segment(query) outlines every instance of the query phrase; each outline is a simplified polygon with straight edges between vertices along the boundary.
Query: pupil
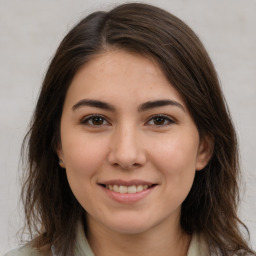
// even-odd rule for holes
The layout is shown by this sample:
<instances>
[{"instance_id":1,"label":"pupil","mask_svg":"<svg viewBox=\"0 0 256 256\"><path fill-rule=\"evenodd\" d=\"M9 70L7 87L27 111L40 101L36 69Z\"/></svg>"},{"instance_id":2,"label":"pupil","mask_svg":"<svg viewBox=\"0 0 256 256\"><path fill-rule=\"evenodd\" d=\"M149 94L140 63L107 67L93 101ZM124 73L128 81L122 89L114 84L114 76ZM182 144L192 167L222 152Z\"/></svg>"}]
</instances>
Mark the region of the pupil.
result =
<instances>
[{"instance_id":1,"label":"pupil","mask_svg":"<svg viewBox=\"0 0 256 256\"><path fill-rule=\"evenodd\" d=\"M94 125L102 125L103 123L103 118L99 117L94 117L93 120L92 119Z\"/></svg>"},{"instance_id":2,"label":"pupil","mask_svg":"<svg viewBox=\"0 0 256 256\"><path fill-rule=\"evenodd\" d=\"M156 117L155 120L155 124L158 125L163 125L165 120L163 119L165 118L160 117Z\"/></svg>"}]
</instances>

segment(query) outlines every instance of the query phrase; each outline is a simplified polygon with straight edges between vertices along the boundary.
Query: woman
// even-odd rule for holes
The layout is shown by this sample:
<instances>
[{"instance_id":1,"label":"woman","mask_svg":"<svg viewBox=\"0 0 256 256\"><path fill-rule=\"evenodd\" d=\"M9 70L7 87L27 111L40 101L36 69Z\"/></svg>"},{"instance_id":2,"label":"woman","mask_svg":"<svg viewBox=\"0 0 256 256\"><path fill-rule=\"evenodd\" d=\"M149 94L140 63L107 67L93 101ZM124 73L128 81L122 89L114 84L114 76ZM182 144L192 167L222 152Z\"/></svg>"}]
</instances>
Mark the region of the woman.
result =
<instances>
[{"instance_id":1,"label":"woman","mask_svg":"<svg viewBox=\"0 0 256 256\"><path fill-rule=\"evenodd\" d=\"M29 133L26 137L28 152L28 169L23 187L23 195L27 225L31 234L31 243L7 255L105 255L255 255L242 235L240 228L246 228L237 216L239 168L236 135L213 65L203 46L191 29L176 17L158 8L144 4L127 4L118 6L109 12L96 12L85 18L69 32L60 45L48 69L37 104Z\"/></svg>"}]
</instances>

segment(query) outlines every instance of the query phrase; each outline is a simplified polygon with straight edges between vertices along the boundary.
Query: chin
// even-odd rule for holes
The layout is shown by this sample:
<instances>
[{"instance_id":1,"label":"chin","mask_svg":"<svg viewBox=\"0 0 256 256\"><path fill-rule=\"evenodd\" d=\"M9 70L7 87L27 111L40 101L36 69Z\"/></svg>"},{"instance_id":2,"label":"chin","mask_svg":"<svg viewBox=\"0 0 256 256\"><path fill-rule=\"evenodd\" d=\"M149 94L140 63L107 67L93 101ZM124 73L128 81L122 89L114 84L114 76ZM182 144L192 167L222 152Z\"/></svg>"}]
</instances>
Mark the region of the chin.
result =
<instances>
[{"instance_id":1,"label":"chin","mask_svg":"<svg viewBox=\"0 0 256 256\"><path fill-rule=\"evenodd\" d=\"M109 225L109 229L110 229L115 232L122 234L132 235L133 234L140 234L146 232L152 228L154 226L156 226L152 223L150 226L150 222L147 220L143 219L139 218L141 219L131 219L124 221L124 219L123 219L119 222L111 223L111 225Z\"/></svg>"}]
</instances>

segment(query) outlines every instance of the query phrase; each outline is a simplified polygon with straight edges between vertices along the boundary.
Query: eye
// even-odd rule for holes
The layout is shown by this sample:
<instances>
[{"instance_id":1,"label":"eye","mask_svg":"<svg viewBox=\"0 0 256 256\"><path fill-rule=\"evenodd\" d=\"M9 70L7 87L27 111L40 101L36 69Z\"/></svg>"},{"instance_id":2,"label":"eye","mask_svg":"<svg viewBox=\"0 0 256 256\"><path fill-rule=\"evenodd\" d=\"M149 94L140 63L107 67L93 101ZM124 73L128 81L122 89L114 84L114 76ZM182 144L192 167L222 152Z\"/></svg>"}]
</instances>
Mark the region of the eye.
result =
<instances>
[{"instance_id":1,"label":"eye","mask_svg":"<svg viewBox=\"0 0 256 256\"><path fill-rule=\"evenodd\" d=\"M147 124L155 126L166 126L171 124L175 122L169 117L165 115L156 115L152 117L151 117L147 123Z\"/></svg>"},{"instance_id":2,"label":"eye","mask_svg":"<svg viewBox=\"0 0 256 256\"><path fill-rule=\"evenodd\" d=\"M91 115L86 117L81 120L81 124L91 126L102 126L109 125L109 123L103 116L99 115Z\"/></svg>"}]
</instances>

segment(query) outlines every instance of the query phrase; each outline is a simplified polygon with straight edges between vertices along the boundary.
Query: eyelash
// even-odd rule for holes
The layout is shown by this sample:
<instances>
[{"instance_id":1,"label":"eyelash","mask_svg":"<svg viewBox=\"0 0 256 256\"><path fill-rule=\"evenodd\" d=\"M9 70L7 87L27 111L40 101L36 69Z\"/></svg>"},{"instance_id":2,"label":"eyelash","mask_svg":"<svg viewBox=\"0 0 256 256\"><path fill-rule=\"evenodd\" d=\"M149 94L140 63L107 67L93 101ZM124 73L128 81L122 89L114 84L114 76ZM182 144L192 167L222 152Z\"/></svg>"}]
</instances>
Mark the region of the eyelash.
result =
<instances>
[{"instance_id":1,"label":"eyelash","mask_svg":"<svg viewBox=\"0 0 256 256\"><path fill-rule=\"evenodd\" d=\"M81 120L81 124L91 126L95 128L101 127L110 124L104 116L96 114L94 114L86 117ZM151 116L146 123L147 124L151 125L149 126L154 126L161 127L170 125L176 122L168 116L161 114L156 114L158 115ZM162 119L163 122L164 120L164 124L161 124L157 125L153 123L154 124L149 124L150 122L155 120L155 122L157 118ZM96 125L98 124L89 123L95 121L98 117L98 119L100 118L103 123ZM108 124L104 124L105 121ZM167 121L167 125L166 123Z\"/></svg>"},{"instance_id":2,"label":"eyelash","mask_svg":"<svg viewBox=\"0 0 256 256\"><path fill-rule=\"evenodd\" d=\"M105 117L101 115L95 114L87 116L81 120L81 124L86 125L87 125L95 127L100 127L105 125L107 124L102 124L96 125L92 123L90 125L89 121L90 122L94 120L95 122L96 118L99 118L103 120L103 122L107 122L109 125L109 123Z\"/></svg>"},{"instance_id":3,"label":"eyelash","mask_svg":"<svg viewBox=\"0 0 256 256\"><path fill-rule=\"evenodd\" d=\"M156 119L155 120L157 119L155 118L159 118L163 120L164 120L165 123L167 121L168 123L158 125L154 124L150 124L153 126L157 126L161 127L170 125L174 123L175 123L174 120L169 117L169 116L161 114L156 114L158 115L155 115L149 118L150 119L146 122L148 123L152 120Z\"/></svg>"}]
</instances>

